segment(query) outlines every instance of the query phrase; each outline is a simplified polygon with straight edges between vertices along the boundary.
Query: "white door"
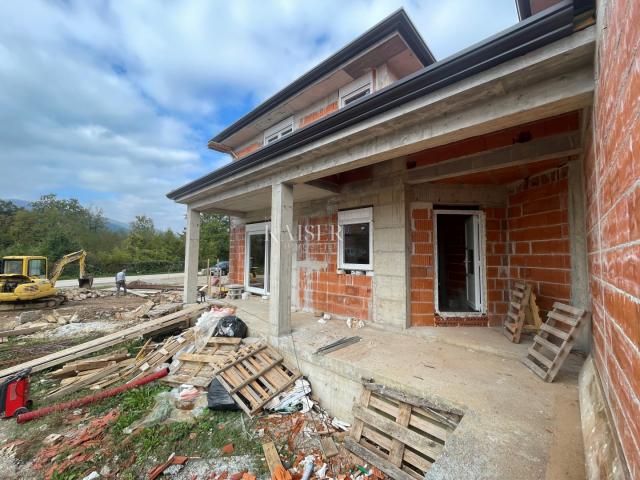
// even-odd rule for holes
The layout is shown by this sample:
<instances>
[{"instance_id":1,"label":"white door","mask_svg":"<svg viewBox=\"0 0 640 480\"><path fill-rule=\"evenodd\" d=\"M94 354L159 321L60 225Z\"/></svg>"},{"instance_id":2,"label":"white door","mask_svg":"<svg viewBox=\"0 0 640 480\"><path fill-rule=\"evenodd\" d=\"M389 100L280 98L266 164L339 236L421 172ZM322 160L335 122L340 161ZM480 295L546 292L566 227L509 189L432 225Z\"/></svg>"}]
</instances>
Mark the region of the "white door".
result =
<instances>
[{"instance_id":1,"label":"white door","mask_svg":"<svg viewBox=\"0 0 640 480\"><path fill-rule=\"evenodd\" d=\"M465 258L466 280L466 299L469 306L476 311L480 311L482 303L480 286L481 282L481 273L479 223L479 215L471 215L465 221L465 235L466 253Z\"/></svg>"},{"instance_id":2,"label":"white door","mask_svg":"<svg viewBox=\"0 0 640 480\"><path fill-rule=\"evenodd\" d=\"M254 293L263 295L268 293L269 289L270 238L269 232L271 226L267 223L255 224L247 225L246 230L245 259L245 290Z\"/></svg>"}]
</instances>

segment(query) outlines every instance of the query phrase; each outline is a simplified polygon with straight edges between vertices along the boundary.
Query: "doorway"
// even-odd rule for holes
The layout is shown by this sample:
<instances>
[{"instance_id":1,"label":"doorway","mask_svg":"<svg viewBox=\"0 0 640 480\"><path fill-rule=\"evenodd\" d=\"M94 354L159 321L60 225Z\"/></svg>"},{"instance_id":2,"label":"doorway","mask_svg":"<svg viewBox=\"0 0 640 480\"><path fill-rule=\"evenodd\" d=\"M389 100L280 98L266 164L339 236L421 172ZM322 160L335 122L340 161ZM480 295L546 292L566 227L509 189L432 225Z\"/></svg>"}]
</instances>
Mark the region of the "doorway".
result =
<instances>
[{"instance_id":1,"label":"doorway","mask_svg":"<svg viewBox=\"0 0 640 480\"><path fill-rule=\"evenodd\" d=\"M474 210L434 210L435 224L435 288L436 312L447 314L482 314L484 309L484 244L483 240L484 218L482 212Z\"/></svg>"},{"instance_id":2,"label":"doorway","mask_svg":"<svg viewBox=\"0 0 640 480\"><path fill-rule=\"evenodd\" d=\"M270 222L261 222L263 223L250 224L246 226L245 251L245 291L262 295L268 294L269 290L270 236Z\"/></svg>"}]
</instances>

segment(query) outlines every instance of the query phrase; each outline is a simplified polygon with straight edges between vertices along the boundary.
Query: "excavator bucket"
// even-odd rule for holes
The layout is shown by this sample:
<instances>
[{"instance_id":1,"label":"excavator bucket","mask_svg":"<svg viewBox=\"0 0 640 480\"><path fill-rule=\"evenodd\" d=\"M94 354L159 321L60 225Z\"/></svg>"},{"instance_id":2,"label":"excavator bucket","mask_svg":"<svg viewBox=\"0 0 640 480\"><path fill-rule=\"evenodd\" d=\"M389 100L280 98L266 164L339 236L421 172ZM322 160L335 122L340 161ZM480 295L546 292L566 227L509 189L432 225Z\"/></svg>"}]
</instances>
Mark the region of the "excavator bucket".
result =
<instances>
[{"instance_id":1,"label":"excavator bucket","mask_svg":"<svg viewBox=\"0 0 640 480\"><path fill-rule=\"evenodd\" d=\"M91 288L93 283L93 277L85 277L83 278L78 278L79 286L81 288Z\"/></svg>"}]
</instances>

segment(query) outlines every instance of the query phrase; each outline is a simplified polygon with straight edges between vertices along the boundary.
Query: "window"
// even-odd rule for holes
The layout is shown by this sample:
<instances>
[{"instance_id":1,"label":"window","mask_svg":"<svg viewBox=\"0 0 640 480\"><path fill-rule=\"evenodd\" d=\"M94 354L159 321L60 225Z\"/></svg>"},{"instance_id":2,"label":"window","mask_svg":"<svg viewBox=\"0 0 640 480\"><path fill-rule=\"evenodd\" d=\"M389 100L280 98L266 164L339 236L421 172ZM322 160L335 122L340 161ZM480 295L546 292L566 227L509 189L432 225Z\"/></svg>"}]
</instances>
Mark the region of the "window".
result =
<instances>
[{"instance_id":1,"label":"window","mask_svg":"<svg viewBox=\"0 0 640 480\"><path fill-rule=\"evenodd\" d=\"M372 270L372 207L342 211L338 212L338 223L339 227L338 246L338 261L340 269L351 270Z\"/></svg>"},{"instance_id":2,"label":"window","mask_svg":"<svg viewBox=\"0 0 640 480\"><path fill-rule=\"evenodd\" d=\"M264 134L264 145L270 144L283 137L293 132L293 117L291 117L283 121L282 121L266 130Z\"/></svg>"},{"instance_id":3,"label":"window","mask_svg":"<svg viewBox=\"0 0 640 480\"><path fill-rule=\"evenodd\" d=\"M373 89L373 76L371 72L357 79L343 87L339 90L340 103L340 107L344 107L372 93Z\"/></svg>"},{"instance_id":4,"label":"window","mask_svg":"<svg viewBox=\"0 0 640 480\"><path fill-rule=\"evenodd\" d=\"M44 259L30 259L28 265L28 276L35 277L44 277L46 274L46 264Z\"/></svg>"},{"instance_id":5,"label":"window","mask_svg":"<svg viewBox=\"0 0 640 480\"><path fill-rule=\"evenodd\" d=\"M4 264L3 271L4 274L15 274L22 275L22 265L24 263L20 260L10 259L12 260L4 260Z\"/></svg>"}]
</instances>

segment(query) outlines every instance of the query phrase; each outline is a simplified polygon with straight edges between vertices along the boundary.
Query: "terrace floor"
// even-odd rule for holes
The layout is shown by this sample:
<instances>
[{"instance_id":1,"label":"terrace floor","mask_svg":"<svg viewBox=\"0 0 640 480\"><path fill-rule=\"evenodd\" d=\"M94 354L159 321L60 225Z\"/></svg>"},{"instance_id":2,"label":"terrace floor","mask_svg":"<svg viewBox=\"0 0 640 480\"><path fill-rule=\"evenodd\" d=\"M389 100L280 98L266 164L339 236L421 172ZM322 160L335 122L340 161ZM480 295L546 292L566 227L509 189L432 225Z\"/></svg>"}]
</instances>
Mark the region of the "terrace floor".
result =
<instances>
[{"instance_id":1,"label":"terrace floor","mask_svg":"<svg viewBox=\"0 0 640 480\"><path fill-rule=\"evenodd\" d=\"M380 329L371 324L359 329L349 329L344 321L335 319L322 323L311 314L296 311L292 314L293 334L274 340L281 352L309 378L315 395L330 413L350 421L352 407L360 395L362 378L372 379L387 386L425 397L439 405L458 408L465 412L463 419L446 444L443 453L429 471L426 478L435 479L468 478L543 479L584 479L585 475L577 379L584 357L575 353L570 355L553 384L543 382L520 362L531 341L526 337L520 345L511 344L497 328L473 327L419 327L396 333ZM252 336L268 336L268 301L253 297L247 300L227 301L237 307L237 316L248 324ZM355 335L362 337L360 342L322 356L314 355L315 350L340 338Z\"/></svg>"}]
</instances>

